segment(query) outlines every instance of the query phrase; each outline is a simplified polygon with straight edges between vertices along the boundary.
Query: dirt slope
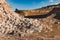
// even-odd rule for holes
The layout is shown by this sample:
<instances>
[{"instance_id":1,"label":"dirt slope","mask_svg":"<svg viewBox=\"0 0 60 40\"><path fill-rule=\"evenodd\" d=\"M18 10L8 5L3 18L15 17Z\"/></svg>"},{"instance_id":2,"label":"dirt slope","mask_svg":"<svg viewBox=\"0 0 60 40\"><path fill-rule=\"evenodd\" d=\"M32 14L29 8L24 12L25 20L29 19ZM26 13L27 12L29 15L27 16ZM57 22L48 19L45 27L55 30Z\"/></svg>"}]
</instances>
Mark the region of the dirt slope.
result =
<instances>
[{"instance_id":1,"label":"dirt slope","mask_svg":"<svg viewBox=\"0 0 60 40\"><path fill-rule=\"evenodd\" d=\"M60 40L60 19L59 21L60 17L60 11L58 6L58 8L54 8L49 12L48 13L43 15L45 17L43 18L34 18L36 19L32 18L25 18L21 16L18 16L20 15L12 11L11 7L7 4L5 0L0 0L0 40ZM35 12L36 10L37 10L36 8ZM33 13L34 13L34 12L33 11ZM38 12L36 12L36 13L37 13ZM41 17L42 17L42 16L41 15Z\"/></svg>"}]
</instances>

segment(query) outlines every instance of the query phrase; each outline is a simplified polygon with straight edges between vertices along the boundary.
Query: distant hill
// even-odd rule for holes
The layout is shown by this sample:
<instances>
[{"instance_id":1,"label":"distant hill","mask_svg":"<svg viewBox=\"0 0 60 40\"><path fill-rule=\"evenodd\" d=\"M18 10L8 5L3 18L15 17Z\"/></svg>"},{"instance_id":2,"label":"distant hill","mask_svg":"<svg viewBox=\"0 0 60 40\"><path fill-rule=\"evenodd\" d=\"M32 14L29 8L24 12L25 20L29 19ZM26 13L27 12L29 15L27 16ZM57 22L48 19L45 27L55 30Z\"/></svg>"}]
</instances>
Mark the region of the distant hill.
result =
<instances>
[{"instance_id":1,"label":"distant hill","mask_svg":"<svg viewBox=\"0 0 60 40\"><path fill-rule=\"evenodd\" d=\"M40 8L31 10L21 10L17 9L14 11L21 15L23 15L23 16L28 18L32 18L36 17L37 19L37 17L42 18L44 18L51 15L52 14L56 14L56 16L59 16L55 18L60 18L60 4L56 4L58 5L52 5Z\"/></svg>"}]
</instances>

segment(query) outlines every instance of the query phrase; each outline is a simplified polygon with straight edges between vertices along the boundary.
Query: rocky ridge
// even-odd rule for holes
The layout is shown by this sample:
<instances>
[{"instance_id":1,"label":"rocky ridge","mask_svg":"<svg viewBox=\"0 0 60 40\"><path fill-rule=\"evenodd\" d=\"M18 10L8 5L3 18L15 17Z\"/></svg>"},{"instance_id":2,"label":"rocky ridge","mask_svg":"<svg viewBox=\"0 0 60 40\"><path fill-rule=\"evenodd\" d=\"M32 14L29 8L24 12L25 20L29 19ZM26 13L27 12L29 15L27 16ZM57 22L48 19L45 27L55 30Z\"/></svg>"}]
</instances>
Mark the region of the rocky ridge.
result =
<instances>
[{"instance_id":1,"label":"rocky ridge","mask_svg":"<svg viewBox=\"0 0 60 40\"><path fill-rule=\"evenodd\" d=\"M31 10L22 10L16 9L15 12L27 18L31 17L29 18L37 17L37 19L39 15L40 18L44 16L44 17L48 15L49 17L49 14L55 14L57 12L55 11L60 11L59 8L60 10L60 4L56 4L58 5L52 5L40 8Z\"/></svg>"},{"instance_id":2,"label":"rocky ridge","mask_svg":"<svg viewBox=\"0 0 60 40\"><path fill-rule=\"evenodd\" d=\"M60 32L59 34L60 30L59 32L60 28L60 20L53 18L53 15L47 17L42 19L40 18L38 19L37 17L36 19L30 18L23 18L22 16L18 16L20 15L12 11L11 7L7 4L5 0L0 0L0 40L58 40L56 39L60 40Z\"/></svg>"}]
</instances>

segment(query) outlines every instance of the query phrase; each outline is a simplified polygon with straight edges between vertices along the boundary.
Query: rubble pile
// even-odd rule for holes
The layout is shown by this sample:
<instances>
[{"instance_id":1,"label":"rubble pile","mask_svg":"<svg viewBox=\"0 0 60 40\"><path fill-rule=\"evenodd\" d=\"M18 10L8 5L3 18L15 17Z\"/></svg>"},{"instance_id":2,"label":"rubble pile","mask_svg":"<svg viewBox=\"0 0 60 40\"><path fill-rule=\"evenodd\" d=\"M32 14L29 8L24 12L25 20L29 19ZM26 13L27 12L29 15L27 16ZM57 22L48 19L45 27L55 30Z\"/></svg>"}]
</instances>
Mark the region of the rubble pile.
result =
<instances>
[{"instance_id":1,"label":"rubble pile","mask_svg":"<svg viewBox=\"0 0 60 40\"><path fill-rule=\"evenodd\" d=\"M6 0L0 0L0 40L39 40L37 39L42 40L55 40L60 38L59 34L60 35L59 33L60 31L59 32L60 26L60 20L54 19L55 18L48 16L50 17L44 18L35 18L37 19L29 18L23 18L22 16L18 16L20 15L12 11L10 6L4 1ZM58 32L57 33L57 31L58 31Z\"/></svg>"}]
</instances>

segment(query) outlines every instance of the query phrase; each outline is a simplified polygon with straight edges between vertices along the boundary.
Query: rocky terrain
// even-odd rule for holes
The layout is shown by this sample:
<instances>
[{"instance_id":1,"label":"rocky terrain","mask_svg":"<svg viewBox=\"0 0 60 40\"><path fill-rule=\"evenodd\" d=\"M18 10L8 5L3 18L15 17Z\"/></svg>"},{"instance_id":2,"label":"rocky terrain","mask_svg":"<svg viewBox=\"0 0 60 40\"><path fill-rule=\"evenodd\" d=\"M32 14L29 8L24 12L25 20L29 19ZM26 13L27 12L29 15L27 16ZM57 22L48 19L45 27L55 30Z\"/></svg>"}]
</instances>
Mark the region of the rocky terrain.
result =
<instances>
[{"instance_id":1,"label":"rocky terrain","mask_svg":"<svg viewBox=\"0 0 60 40\"><path fill-rule=\"evenodd\" d=\"M42 15L42 13L45 13L44 11L41 11L42 13L40 13L42 16L40 18L25 18L21 16L23 15L23 13L21 13L22 15L19 15L18 13L16 13L11 9L11 7L7 4L5 0L0 0L0 40L60 40L60 8L59 8L60 6L59 7L56 7L55 6L53 8L51 8L51 10L47 14L44 14ZM38 12L39 13L38 11L36 12L36 10L39 10L39 9L35 9L35 11L34 12L33 11L31 15L34 15L33 13L35 13L35 12L37 13ZM44 9L46 12L48 8L46 10ZM27 12L28 14L30 15L30 14L29 14L30 12L29 13ZM41 9L42 10L42 9ZM36 14L35 14L36 15ZM34 17L35 17L35 16Z\"/></svg>"}]
</instances>

